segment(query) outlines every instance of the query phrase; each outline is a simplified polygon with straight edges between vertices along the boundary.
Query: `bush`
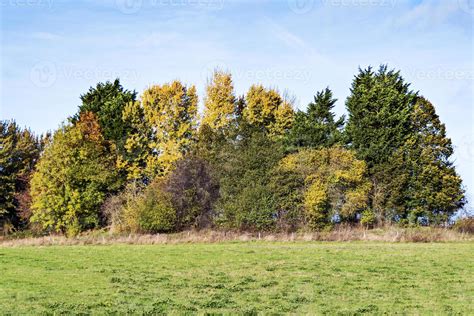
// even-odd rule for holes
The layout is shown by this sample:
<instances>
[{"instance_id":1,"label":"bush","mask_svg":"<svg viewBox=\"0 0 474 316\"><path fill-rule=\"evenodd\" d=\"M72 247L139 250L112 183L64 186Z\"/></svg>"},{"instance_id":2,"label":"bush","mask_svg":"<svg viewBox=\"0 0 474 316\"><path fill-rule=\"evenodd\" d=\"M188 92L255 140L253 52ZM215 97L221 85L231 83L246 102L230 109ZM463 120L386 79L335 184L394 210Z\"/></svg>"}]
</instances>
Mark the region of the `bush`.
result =
<instances>
[{"instance_id":1,"label":"bush","mask_svg":"<svg viewBox=\"0 0 474 316\"><path fill-rule=\"evenodd\" d=\"M474 234L474 217L465 217L467 218L462 218L457 220L454 225L454 229L462 233L467 233Z\"/></svg>"},{"instance_id":2,"label":"bush","mask_svg":"<svg viewBox=\"0 0 474 316\"><path fill-rule=\"evenodd\" d=\"M116 195L109 196L101 207L102 217L109 227L111 232L136 231L139 229L137 220L137 202L140 194L143 194L143 188L135 181L128 184L127 185L124 190Z\"/></svg>"},{"instance_id":3,"label":"bush","mask_svg":"<svg viewBox=\"0 0 474 316\"><path fill-rule=\"evenodd\" d=\"M201 228L208 227L212 224L213 210L213 206L219 196L219 184L212 177L209 165L206 161L194 156L189 156L183 158L177 162L173 171L164 184L164 190L169 194L173 206L176 211L176 223L178 229L191 228Z\"/></svg>"},{"instance_id":4,"label":"bush","mask_svg":"<svg viewBox=\"0 0 474 316\"><path fill-rule=\"evenodd\" d=\"M154 233L170 232L175 230L176 226L176 212L173 207L170 194L164 190L162 180L156 180L146 188L143 194L138 199L136 207L137 220L139 229L141 232Z\"/></svg>"},{"instance_id":5,"label":"bush","mask_svg":"<svg viewBox=\"0 0 474 316\"><path fill-rule=\"evenodd\" d=\"M367 209L362 212L360 221L361 225L362 225L368 228L373 226L375 224L376 220L375 214L372 210L368 209Z\"/></svg>"},{"instance_id":6,"label":"bush","mask_svg":"<svg viewBox=\"0 0 474 316\"><path fill-rule=\"evenodd\" d=\"M102 207L102 213L106 220L112 232L134 232L153 233L170 232L176 230L176 212L172 205L170 194L164 190L164 179L157 179L144 189L136 182L129 183L123 192L117 195L108 198Z\"/></svg>"}]
</instances>

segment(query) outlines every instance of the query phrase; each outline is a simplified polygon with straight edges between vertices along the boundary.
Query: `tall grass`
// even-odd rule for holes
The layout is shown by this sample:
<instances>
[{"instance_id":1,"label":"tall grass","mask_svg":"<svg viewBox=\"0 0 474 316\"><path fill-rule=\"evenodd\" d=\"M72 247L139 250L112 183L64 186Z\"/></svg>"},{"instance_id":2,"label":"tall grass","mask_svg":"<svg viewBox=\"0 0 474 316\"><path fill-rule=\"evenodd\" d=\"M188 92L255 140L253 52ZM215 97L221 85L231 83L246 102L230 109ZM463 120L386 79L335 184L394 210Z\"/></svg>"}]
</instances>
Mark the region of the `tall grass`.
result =
<instances>
[{"instance_id":1,"label":"tall grass","mask_svg":"<svg viewBox=\"0 0 474 316\"><path fill-rule=\"evenodd\" d=\"M421 227L410 228L388 227L369 230L351 227L339 227L330 231L314 232L278 233L258 232L254 233L211 230L191 231L169 234L129 234L125 235L115 234L105 231L94 231L82 234L76 237L70 238L58 235L30 238L16 238L0 237L0 245L5 247L26 246L69 245L84 245L95 244L99 245L116 244L164 244L187 243L210 243L240 241L340 241L344 242L359 241L404 242L441 242L474 241L474 235L445 228Z\"/></svg>"}]
</instances>

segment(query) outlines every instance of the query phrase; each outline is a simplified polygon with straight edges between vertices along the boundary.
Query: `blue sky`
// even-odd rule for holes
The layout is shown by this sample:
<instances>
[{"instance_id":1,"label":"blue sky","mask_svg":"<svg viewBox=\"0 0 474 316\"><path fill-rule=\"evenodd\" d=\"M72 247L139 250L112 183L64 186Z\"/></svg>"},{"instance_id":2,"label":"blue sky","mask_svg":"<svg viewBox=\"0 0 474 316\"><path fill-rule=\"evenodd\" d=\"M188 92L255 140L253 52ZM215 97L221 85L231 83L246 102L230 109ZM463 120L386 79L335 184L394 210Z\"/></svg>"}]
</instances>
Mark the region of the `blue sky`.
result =
<instances>
[{"instance_id":1,"label":"blue sky","mask_svg":"<svg viewBox=\"0 0 474 316\"><path fill-rule=\"evenodd\" d=\"M336 110L339 115L345 112L344 104L353 77L359 67L377 66L383 63L400 70L412 87L433 102L456 148L455 163L464 180L470 199L474 199L474 89L473 34L474 0L444 0L419 1L397 0L287 0L276 1L184 0L127 0L79 1L41 0L0 0L1 39L0 52L0 119L14 118L21 126L27 126L38 133L55 129L67 117L75 112L79 102L79 95L98 82L120 77L125 88L142 92L148 85L177 79L196 85L202 97L206 80L215 66L232 71L237 92L242 95L252 83L261 83L296 97L297 107L304 108L315 92L329 86L339 100Z\"/></svg>"}]
</instances>

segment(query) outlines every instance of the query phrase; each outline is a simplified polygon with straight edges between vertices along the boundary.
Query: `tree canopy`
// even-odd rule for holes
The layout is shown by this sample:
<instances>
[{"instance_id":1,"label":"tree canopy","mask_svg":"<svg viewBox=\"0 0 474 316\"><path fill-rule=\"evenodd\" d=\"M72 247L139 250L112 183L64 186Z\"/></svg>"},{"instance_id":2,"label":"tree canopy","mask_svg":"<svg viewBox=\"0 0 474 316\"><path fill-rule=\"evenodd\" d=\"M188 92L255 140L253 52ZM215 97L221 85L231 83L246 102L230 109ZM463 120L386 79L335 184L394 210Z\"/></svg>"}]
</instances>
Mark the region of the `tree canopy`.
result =
<instances>
[{"instance_id":1,"label":"tree canopy","mask_svg":"<svg viewBox=\"0 0 474 316\"><path fill-rule=\"evenodd\" d=\"M256 231L286 231L327 229L340 223L370 227L383 224L406 225L447 225L454 214L466 204L462 181L452 161L453 146L432 102L412 90L400 73L383 65L375 72L371 67L359 70L352 83L350 94L346 100L347 116L335 117L336 101L329 87L318 91L306 108L295 112L292 99L260 84L252 84L245 95L236 96L231 73L216 70L206 85L201 117L196 87L177 80L150 86L137 98L136 93L122 87L119 81L100 83L81 96L82 103L77 113L51 137L41 139L12 122L0 122L0 224L15 229L30 226L45 232L59 232L73 235L85 230L108 226L115 231L140 232L172 232L186 229L217 228Z\"/></svg>"}]
</instances>

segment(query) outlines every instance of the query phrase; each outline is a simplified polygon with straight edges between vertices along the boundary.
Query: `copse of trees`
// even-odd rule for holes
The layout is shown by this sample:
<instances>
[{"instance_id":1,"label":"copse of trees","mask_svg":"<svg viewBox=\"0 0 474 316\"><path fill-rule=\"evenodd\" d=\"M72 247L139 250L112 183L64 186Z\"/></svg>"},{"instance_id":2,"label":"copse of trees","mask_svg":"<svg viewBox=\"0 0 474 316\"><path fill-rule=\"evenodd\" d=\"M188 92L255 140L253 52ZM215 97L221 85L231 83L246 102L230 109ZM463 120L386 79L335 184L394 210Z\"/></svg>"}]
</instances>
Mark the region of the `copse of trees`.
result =
<instances>
[{"instance_id":1,"label":"copse of trees","mask_svg":"<svg viewBox=\"0 0 474 316\"><path fill-rule=\"evenodd\" d=\"M337 118L333 111L336 101L329 87L318 91L306 110L295 111L292 101L273 88L253 84L244 96L236 96L231 74L217 70L207 83L202 116L198 114L198 99L195 87L177 81L148 87L138 99L136 93L123 88L119 81L100 83L82 96L78 112L48 140L41 140L10 122L1 122L0 170L1 184L0 221L18 229L29 225L45 232L58 232L73 235L85 230L106 226L116 232L156 233L208 228L260 231L284 231L329 229L339 223L369 227L379 224L418 225L443 225L466 203L461 180L450 159L454 150L432 103L412 90L399 73L382 66L377 71L367 68L356 74L346 104L349 119Z\"/></svg>"},{"instance_id":2,"label":"copse of trees","mask_svg":"<svg viewBox=\"0 0 474 316\"><path fill-rule=\"evenodd\" d=\"M14 121L0 121L0 229L6 232L12 231L16 228L25 226L30 216L30 207L29 182L35 166L40 154L43 140L33 135L31 131L27 129L21 129Z\"/></svg>"}]
</instances>

